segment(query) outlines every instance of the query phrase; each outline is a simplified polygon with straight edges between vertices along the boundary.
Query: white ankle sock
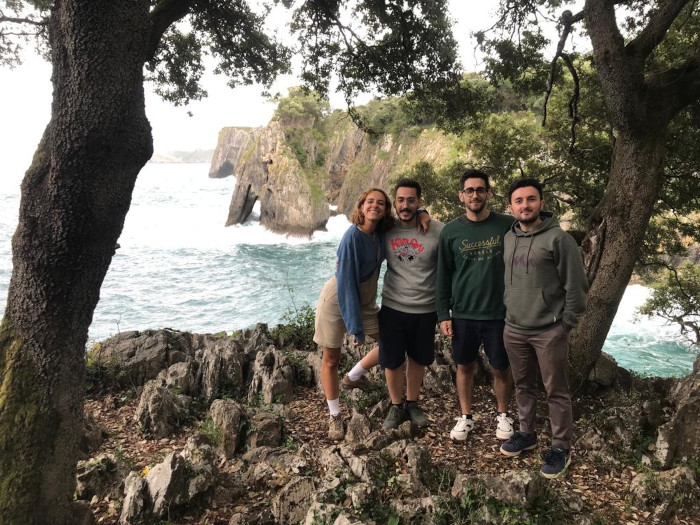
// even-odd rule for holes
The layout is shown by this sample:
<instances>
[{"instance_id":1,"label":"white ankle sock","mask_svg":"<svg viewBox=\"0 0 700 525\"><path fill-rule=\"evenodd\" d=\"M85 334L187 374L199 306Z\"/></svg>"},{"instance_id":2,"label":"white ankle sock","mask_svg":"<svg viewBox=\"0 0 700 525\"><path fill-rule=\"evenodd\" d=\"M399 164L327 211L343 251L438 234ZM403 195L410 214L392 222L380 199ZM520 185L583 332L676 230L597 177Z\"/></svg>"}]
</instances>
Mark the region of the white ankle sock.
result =
<instances>
[{"instance_id":1,"label":"white ankle sock","mask_svg":"<svg viewBox=\"0 0 700 525\"><path fill-rule=\"evenodd\" d=\"M327 402L331 416L335 416L339 414L340 414L339 399L340 398L337 398L333 400L327 400Z\"/></svg>"},{"instance_id":2,"label":"white ankle sock","mask_svg":"<svg viewBox=\"0 0 700 525\"><path fill-rule=\"evenodd\" d=\"M356 381L362 378L367 372L361 365L361 362L358 362L351 370L348 374L349 380Z\"/></svg>"}]
</instances>

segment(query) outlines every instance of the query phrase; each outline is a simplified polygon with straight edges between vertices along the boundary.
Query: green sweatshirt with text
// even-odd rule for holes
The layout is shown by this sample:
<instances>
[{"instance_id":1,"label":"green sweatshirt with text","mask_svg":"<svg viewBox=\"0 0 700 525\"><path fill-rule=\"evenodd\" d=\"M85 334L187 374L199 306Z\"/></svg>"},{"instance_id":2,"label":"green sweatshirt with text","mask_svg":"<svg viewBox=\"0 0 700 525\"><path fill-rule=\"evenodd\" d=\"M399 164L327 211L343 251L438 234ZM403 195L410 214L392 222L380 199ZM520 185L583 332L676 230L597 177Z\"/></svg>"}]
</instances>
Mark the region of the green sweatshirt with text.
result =
<instances>
[{"instance_id":1,"label":"green sweatshirt with text","mask_svg":"<svg viewBox=\"0 0 700 525\"><path fill-rule=\"evenodd\" d=\"M439 322L453 318L480 320L500 320L505 318L505 308L503 300L505 267L503 258L504 250L504 238L514 221L513 217L491 211L489 215L484 221L470 221L465 214L444 226L439 242L436 299L436 306Z\"/></svg>"}]
</instances>

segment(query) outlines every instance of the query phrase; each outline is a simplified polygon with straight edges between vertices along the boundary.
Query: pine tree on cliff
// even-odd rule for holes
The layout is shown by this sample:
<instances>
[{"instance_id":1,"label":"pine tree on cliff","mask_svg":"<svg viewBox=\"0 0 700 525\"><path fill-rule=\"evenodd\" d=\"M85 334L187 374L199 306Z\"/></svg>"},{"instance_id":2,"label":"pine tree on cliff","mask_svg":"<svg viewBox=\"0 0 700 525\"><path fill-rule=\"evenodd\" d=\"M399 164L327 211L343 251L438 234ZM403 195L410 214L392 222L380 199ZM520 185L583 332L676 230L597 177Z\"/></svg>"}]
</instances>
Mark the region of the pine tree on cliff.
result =
<instances>
[{"instance_id":1,"label":"pine tree on cliff","mask_svg":"<svg viewBox=\"0 0 700 525\"><path fill-rule=\"evenodd\" d=\"M13 269L5 312L0 329L0 524L77 523L73 501L78 435L82 425L84 382L84 352L91 318L129 208L136 177L152 153L152 136L144 105L144 72L159 84L162 96L180 104L204 95L200 82L205 51L218 59L217 70L229 77L231 85L258 83L269 86L277 74L289 71L291 51L264 29L265 7L259 15L246 0L7 0L0 12L0 62L12 63L24 38L32 32L51 58L53 98L50 120L22 184L18 227L13 238ZM348 99L361 90L397 94L409 91L419 96L433 85L448 84L456 79L455 45L443 1L357 0L353 2L309 0L298 3L291 18L304 66L303 79L322 94L334 74ZM277 9L290 9L291 1L273 1Z\"/></svg>"}]
</instances>

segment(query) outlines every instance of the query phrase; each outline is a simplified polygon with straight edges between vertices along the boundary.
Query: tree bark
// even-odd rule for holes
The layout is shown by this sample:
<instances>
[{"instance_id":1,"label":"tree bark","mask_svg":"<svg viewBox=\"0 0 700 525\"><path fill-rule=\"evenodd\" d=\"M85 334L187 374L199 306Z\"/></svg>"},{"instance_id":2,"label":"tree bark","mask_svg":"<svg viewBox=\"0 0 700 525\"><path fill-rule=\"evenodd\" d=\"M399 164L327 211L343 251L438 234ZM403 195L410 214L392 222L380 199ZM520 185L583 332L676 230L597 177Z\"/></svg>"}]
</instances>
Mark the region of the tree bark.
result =
<instances>
[{"instance_id":1,"label":"tree bark","mask_svg":"<svg viewBox=\"0 0 700 525\"><path fill-rule=\"evenodd\" d=\"M23 182L18 226L13 239L13 270L5 313L0 329L0 524L72 524L72 510L78 437L82 427L84 387L84 354L88 331L101 286L123 226L137 175L152 153L152 136L145 114L143 86L143 68L149 35L148 0L57 0L52 11L49 29L54 90L51 119Z\"/></svg>"},{"instance_id":2,"label":"tree bark","mask_svg":"<svg viewBox=\"0 0 700 525\"><path fill-rule=\"evenodd\" d=\"M665 134L659 129L656 135L635 138L623 133L616 140L611 172L604 199L599 206L591 232L603 219L606 224L605 239L602 245L597 273L589 291L586 311L572 335L570 361L571 385L574 390L581 385L598 358L640 253L645 235L663 180L662 174L665 149Z\"/></svg>"}]
</instances>

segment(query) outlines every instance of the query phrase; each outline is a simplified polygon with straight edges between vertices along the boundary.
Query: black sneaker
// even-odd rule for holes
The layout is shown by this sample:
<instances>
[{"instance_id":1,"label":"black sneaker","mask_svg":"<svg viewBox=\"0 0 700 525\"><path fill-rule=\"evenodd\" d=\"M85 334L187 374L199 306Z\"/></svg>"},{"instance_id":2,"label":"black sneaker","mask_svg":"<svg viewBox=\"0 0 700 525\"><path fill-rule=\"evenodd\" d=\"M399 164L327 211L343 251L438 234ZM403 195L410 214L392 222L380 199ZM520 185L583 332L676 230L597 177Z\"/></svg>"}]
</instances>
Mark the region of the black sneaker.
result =
<instances>
[{"instance_id":1,"label":"black sneaker","mask_svg":"<svg viewBox=\"0 0 700 525\"><path fill-rule=\"evenodd\" d=\"M560 447L552 447L545 459L545 463L541 466L541 473L545 478L552 479L556 479L564 475L567 468L571 460L570 450L567 450Z\"/></svg>"},{"instance_id":2,"label":"black sneaker","mask_svg":"<svg viewBox=\"0 0 700 525\"><path fill-rule=\"evenodd\" d=\"M417 402L408 402L405 406L405 410L409 419L411 420L412 424L419 428L423 428L428 427L430 423L428 419L423 411L419 406Z\"/></svg>"},{"instance_id":3,"label":"black sneaker","mask_svg":"<svg viewBox=\"0 0 700 525\"><path fill-rule=\"evenodd\" d=\"M399 427L406 419L406 413L403 408L397 405L392 404L389 409L389 411L384 421L383 426L386 429L395 429Z\"/></svg>"},{"instance_id":4,"label":"black sneaker","mask_svg":"<svg viewBox=\"0 0 700 525\"><path fill-rule=\"evenodd\" d=\"M500 452L505 455L513 457L520 455L521 452L525 450L530 450L536 448L537 444L537 440L536 433L529 434L517 431L512 436L512 437L503 443L500 448Z\"/></svg>"}]
</instances>

